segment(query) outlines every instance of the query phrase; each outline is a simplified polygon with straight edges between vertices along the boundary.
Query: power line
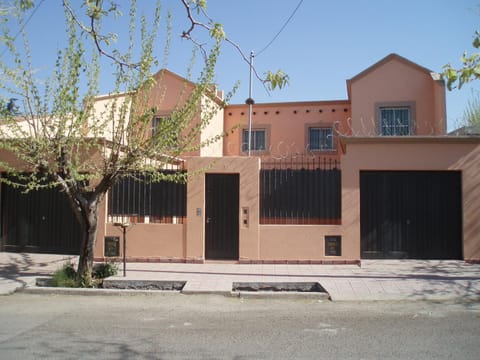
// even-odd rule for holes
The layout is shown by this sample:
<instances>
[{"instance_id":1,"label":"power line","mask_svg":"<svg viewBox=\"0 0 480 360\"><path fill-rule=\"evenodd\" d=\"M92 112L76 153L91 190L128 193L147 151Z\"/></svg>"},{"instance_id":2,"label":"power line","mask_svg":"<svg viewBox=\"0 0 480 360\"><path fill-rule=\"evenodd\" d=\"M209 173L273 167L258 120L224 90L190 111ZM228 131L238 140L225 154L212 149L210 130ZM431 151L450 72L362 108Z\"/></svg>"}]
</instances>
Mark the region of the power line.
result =
<instances>
[{"instance_id":1,"label":"power line","mask_svg":"<svg viewBox=\"0 0 480 360\"><path fill-rule=\"evenodd\" d=\"M44 2L46 0L41 0L40 2L35 8L24 23L23 23L21 28L19 30L14 37L12 42L15 42L17 38L23 31L29 22L35 14L40 7ZM3 56L8 49L7 47L1 54L0 57L4 57Z\"/></svg>"},{"instance_id":2,"label":"power line","mask_svg":"<svg viewBox=\"0 0 480 360\"><path fill-rule=\"evenodd\" d=\"M257 57L267 49L278 37L291 20L303 2L303 0L300 0L298 4L290 16L286 21L284 24L277 33L267 45L260 51L256 54L256 58Z\"/></svg>"}]
</instances>

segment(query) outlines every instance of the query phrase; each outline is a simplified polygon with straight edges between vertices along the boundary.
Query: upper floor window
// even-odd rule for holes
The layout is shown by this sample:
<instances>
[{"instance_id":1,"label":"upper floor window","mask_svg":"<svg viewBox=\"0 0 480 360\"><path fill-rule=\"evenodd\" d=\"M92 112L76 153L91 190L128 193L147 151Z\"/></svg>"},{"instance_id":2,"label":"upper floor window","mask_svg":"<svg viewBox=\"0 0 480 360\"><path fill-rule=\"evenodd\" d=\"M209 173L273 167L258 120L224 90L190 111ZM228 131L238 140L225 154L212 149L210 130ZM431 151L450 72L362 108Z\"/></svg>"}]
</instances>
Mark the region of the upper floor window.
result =
<instances>
[{"instance_id":1,"label":"upper floor window","mask_svg":"<svg viewBox=\"0 0 480 360\"><path fill-rule=\"evenodd\" d=\"M251 134L251 151L266 151L266 129L252 129ZM245 128L242 132L242 152L248 152L248 130Z\"/></svg>"},{"instance_id":2,"label":"upper floor window","mask_svg":"<svg viewBox=\"0 0 480 360\"><path fill-rule=\"evenodd\" d=\"M409 107L381 107L380 110L380 134L383 136L406 136L411 135L411 116Z\"/></svg>"},{"instance_id":3,"label":"upper floor window","mask_svg":"<svg viewBox=\"0 0 480 360\"><path fill-rule=\"evenodd\" d=\"M155 116L152 121L152 136L155 136L158 142L166 149L173 149L177 148L179 140L179 129L171 119L169 116Z\"/></svg>"},{"instance_id":4,"label":"upper floor window","mask_svg":"<svg viewBox=\"0 0 480 360\"><path fill-rule=\"evenodd\" d=\"M308 130L308 135L309 149L311 150L326 151L330 151L334 150L334 144L333 129L328 127L310 127Z\"/></svg>"},{"instance_id":5,"label":"upper floor window","mask_svg":"<svg viewBox=\"0 0 480 360\"><path fill-rule=\"evenodd\" d=\"M153 118L152 123L152 135L153 135L158 131L162 131L166 124L166 122L168 122L170 118L167 116L157 116Z\"/></svg>"}]
</instances>

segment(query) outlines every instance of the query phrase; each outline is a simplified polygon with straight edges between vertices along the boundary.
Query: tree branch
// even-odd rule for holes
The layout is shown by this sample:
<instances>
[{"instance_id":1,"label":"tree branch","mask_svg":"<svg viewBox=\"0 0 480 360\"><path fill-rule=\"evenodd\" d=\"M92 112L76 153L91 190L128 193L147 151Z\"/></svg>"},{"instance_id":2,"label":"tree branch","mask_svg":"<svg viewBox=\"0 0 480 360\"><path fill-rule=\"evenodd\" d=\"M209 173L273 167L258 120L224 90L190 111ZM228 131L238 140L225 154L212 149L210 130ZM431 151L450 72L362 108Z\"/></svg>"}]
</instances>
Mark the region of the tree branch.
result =
<instances>
[{"instance_id":1,"label":"tree branch","mask_svg":"<svg viewBox=\"0 0 480 360\"><path fill-rule=\"evenodd\" d=\"M187 13L187 17L190 22L190 26L188 30L182 32L181 37L191 41L197 46L198 46L204 55L205 59L207 53L203 45L194 39L191 34L192 34L196 27L200 27L208 31L212 35L216 28L215 26L216 24L206 13L203 7L197 3L196 8L201 10L202 14L208 19L209 23L208 25L195 19L192 13L191 3L190 5L187 0L181 0L181 1L185 8ZM243 51L240 46L229 38L223 33L223 40L233 46L237 51L243 60L248 64L250 64L249 58ZM269 81L261 77L258 73L256 69L252 67L254 74L257 78L263 84Z\"/></svg>"},{"instance_id":2,"label":"tree branch","mask_svg":"<svg viewBox=\"0 0 480 360\"><path fill-rule=\"evenodd\" d=\"M90 23L89 27L82 23L76 15L74 11L69 4L68 0L63 0L63 5L69 14L82 31L90 36L93 40L96 48L99 54L108 58L116 63L121 67L125 67L135 69L139 69L141 65L141 62L135 63L127 62L120 59L116 56L104 50L101 43L106 41L110 38L108 36L102 35L97 31L95 24L95 18L93 14L89 15ZM97 7L100 1L96 0Z\"/></svg>"}]
</instances>

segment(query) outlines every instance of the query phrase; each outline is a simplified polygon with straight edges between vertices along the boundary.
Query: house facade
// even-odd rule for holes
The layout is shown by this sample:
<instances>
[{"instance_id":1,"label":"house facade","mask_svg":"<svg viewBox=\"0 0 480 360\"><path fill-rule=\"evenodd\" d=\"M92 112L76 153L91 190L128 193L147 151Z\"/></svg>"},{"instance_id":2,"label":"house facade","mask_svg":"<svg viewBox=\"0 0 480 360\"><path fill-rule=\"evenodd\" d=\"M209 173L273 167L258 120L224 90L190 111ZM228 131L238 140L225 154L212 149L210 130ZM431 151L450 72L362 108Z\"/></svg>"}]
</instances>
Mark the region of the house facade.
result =
<instances>
[{"instance_id":1,"label":"house facade","mask_svg":"<svg viewBox=\"0 0 480 360\"><path fill-rule=\"evenodd\" d=\"M124 256L119 223L129 223L125 255L128 261L202 262L224 260L242 263L357 263L366 258L461 259L480 262L480 136L450 136L446 134L446 114L445 85L435 73L396 54L391 54L346 82L348 98L339 100L254 104L252 113L251 156L248 156L248 105L234 104L221 108L222 93L217 91L218 102L206 98L204 106L218 106L218 111L198 137L199 142L222 132L229 133L221 141L187 154L180 160L182 170L197 174L186 185L156 184L147 189L123 180L113 188L102 206L95 258L99 260ZM148 95L149 102L159 108L152 124L169 114L193 85L175 74L165 70L157 74L157 84ZM4 219L2 249L8 249ZM2 214L9 208L2 195ZM137 196L139 206L131 205L132 196ZM98 98L98 107L110 99Z\"/></svg>"}]
</instances>

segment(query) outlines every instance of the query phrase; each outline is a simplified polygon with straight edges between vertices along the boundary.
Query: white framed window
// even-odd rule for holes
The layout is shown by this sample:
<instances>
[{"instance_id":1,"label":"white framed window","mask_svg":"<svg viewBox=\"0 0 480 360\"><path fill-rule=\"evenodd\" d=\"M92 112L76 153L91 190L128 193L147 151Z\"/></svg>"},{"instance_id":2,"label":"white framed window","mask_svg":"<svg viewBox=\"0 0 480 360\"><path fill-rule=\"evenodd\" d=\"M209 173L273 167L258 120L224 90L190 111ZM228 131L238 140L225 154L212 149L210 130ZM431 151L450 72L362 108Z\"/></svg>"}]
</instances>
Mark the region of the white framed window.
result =
<instances>
[{"instance_id":1,"label":"white framed window","mask_svg":"<svg viewBox=\"0 0 480 360\"><path fill-rule=\"evenodd\" d=\"M411 135L411 112L409 107L380 107L380 136L406 136Z\"/></svg>"},{"instance_id":2,"label":"white framed window","mask_svg":"<svg viewBox=\"0 0 480 360\"><path fill-rule=\"evenodd\" d=\"M266 151L266 129L252 129L251 134L251 151ZM248 152L248 129L243 129L242 134L242 152Z\"/></svg>"},{"instance_id":3,"label":"white framed window","mask_svg":"<svg viewBox=\"0 0 480 360\"><path fill-rule=\"evenodd\" d=\"M333 129L330 127L309 127L308 130L308 142L310 150L323 151L331 151L335 150L334 144L334 140Z\"/></svg>"}]
</instances>

